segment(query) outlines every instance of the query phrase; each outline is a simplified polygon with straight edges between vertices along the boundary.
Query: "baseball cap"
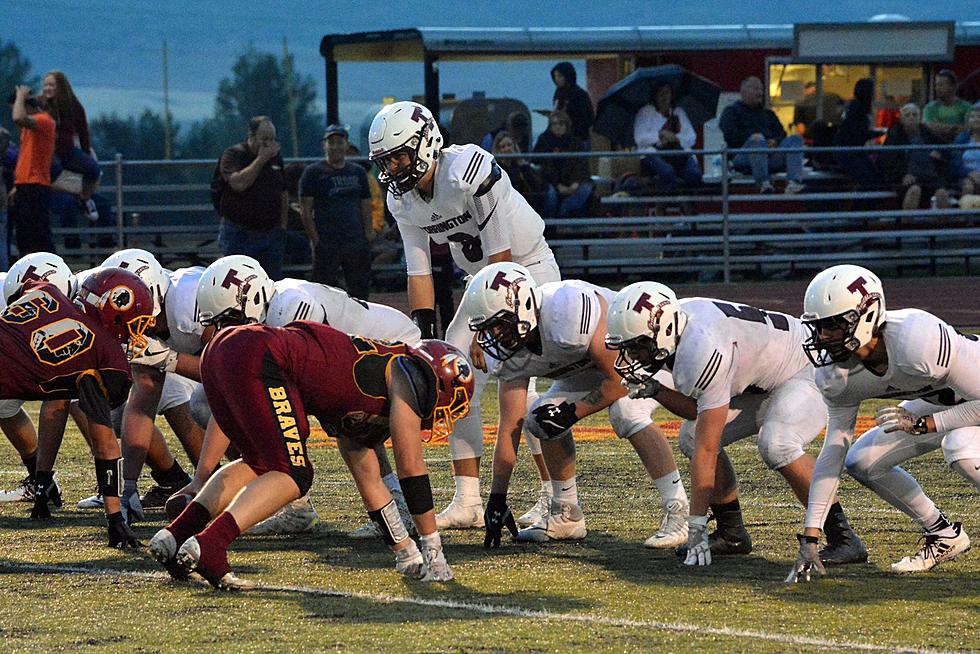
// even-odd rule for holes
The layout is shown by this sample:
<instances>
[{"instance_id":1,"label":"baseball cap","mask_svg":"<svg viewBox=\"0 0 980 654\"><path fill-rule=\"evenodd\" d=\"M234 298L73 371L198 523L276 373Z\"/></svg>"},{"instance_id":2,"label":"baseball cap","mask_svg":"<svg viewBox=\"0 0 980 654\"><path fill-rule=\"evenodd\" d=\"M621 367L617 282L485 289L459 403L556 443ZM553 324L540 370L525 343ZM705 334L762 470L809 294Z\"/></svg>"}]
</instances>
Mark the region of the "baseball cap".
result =
<instances>
[{"instance_id":1,"label":"baseball cap","mask_svg":"<svg viewBox=\"0 0 980 654\"><path fill-rule=\"evenodd\" d=\"M337 134L342 134L345 138L349 138L348 129L346 126L338 124L332 124L327 126L324 133L323 138L325 139L332 135Z\"/></svg>"}]
</instances>

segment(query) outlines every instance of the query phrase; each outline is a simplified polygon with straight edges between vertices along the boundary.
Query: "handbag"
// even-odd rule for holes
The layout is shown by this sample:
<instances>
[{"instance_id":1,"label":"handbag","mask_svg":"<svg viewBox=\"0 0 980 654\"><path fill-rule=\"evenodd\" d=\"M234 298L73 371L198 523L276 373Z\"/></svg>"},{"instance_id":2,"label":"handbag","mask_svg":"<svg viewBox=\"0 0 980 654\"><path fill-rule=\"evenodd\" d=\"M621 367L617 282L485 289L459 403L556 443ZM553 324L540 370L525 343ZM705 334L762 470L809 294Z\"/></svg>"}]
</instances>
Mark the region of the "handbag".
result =
<instances>
[{"instance_id":1,"label":"handbag","mask_svg":"<svg viewBox=\"0 0 980 654\"><path fill-rule=\"evenodd\" d=\"M82 190L82 176L80 173L64 169L56 179L52 181L51 188L53 192L67 193L73 195L80 195Z\"/></svg>"}]
</instances>

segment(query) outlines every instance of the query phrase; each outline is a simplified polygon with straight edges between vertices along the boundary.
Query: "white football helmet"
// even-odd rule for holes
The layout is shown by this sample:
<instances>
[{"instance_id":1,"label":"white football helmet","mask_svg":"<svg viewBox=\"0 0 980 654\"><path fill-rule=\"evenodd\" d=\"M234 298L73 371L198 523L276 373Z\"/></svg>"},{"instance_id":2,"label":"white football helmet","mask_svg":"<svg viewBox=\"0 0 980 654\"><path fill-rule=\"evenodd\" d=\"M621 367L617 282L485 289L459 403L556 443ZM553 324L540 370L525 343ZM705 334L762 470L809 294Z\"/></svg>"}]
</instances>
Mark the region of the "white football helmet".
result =
<instances>
[{"instance_id":1,"label":"white football helmet","mask_svg":"<svg viewBox=\"0 0 980 654\"><path fill-rule=\"evenodd\" d=\"M499 361L507 360L524 347L532 331L536 329L538 322L538 293L537 286L530 273L524 266L511 262L501 262L486 266L473 277L466 289L463 300L470 330L477 333L477 343L488 354Z\"/></svg>"},{"instance_id":2,"label":"white football helmet","mask_svg":"<svg viewBox=\"0 0 980 654\"><path fill-rule=\"evenodd\" d=\"M609 304L605 344L608 349L620 351L614 366L616 371L630 383L641 383L657 372L675 352L687 321L686 315L680 310L675 293L668 286L655 282L637 282L620 290Z\"/></svg>"},{"instance_id":3,"label":"white football helmet","mask_svg":"<svg viewBox=\"0 0 980 654\"><path fill-rule=\"evenodd\" d=\"M102 262L102 267L109 267L126 269L140 277L150 290L153 296L153 317L159 316L164 299L171 286L171 280L169 276L154 256L148 251L136 248L119 251L111 255Z\"/></svg>"},{"instance_id":4,"label":"white football helmet","mask_svg":"<svg viewBox=\"0 0 980 654\"><path fill-rule=\"evenodd\" d=\"M392 195L399 196L412 190L426 173L433 167L442 147L443 139L435 119L429 109L415 102L403 101L384 106L373 119L369 133L370 158L379 168L379 181L386 186ZM393 159L407 153L411 162L393 169Z\"/></svg>"},{"instance_id":5,"label":"white football helmet","mask_svg":"<svg viewBox=\"0 0 980 654\"><path fill-rule=\"evenodd\" d=\"M215 325L219 328L230 325L239 325L265 322L268 306L275 292L274 283L256 260L245 255L230 255L218 259L207 268L199 281L196 296L199 322L205 325Z\"/></svg>"},{"instance_id":6,"label":"white football helmet","mask_svg":"<svg viewBox=\"0 0 980 654\"><path fill-rule=\"evenodd\" d=\"M886 320L886 311L884 293L880 279L868 269L854 265L845 264L831 267L818 274L808 286L804 300L804 312L800 318L812 334L804 343L803 348L813 364L818 367L844 362L855 352L879 334Z\"/></svg>"},{"instance_id":7,"label":"white football helmet","mask_svg":"<svg viewBox=\"0 0 980 654\"><path fill-rule=\"evenodd\" d=\"M4 281L2 290L5 301L9 304L12 297L19 293L26 282L33 280L45 281L53 284L69 298L73 298L77 292L78 286L75 276L61 257L55 254L46 252L36 252L24 256L11 266Z\"/></svg>"}]
</instances>

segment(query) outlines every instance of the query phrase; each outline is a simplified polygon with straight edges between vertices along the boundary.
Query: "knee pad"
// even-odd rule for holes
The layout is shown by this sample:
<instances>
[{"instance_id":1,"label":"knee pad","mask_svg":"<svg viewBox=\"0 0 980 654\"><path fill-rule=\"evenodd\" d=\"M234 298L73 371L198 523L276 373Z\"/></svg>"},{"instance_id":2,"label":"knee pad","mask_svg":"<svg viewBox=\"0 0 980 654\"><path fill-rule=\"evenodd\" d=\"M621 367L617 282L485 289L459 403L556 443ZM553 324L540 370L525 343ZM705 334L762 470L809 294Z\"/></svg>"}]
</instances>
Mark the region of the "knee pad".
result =
<instances>
[{"instance_id":1,"label":"knee pad","mask_svg":"<svg viewBox=\"0 0 980 654\"><path fill-rule=\"evenodd\" d=\"M860 482L872 479L876 476L875 463L869 454L869 445L879 433L883 433L880 428L875 427L858 438L849 449L845 458L845 467L849 475Z\"/></svg>"},{"instance_id":2,"label":"knee pad","mask_svg":"<svg viewBox=\"0 0 980 654\"><path fill-rule=\"evenodd\" d=\"M190 403L191 414L194 420L202 429L206 429L212 415L211 411L204 389L203 384L199 384L191 394Z\"/></svg>"},{"instance_id":3,"label":"knee pad","mask_svg":"<svg viewBox=\"0 0 980 654\"><path fill-rule=\"evenodd\" d=\"M611 405L608 410L609 421L614 431L619 438L628 439L652 423L651 414L658 406L655 400L622 398Z\"/></svg>"},{"instance_id":4,"label":"knee pad","mask_svg":"<svg viewBox=\"0 0 980 654\"><path fill-rule=\"evenodd\" d=\"M980 459L980 427L972 426L950 430L944 437L941 445L946 463L950 465L957 461L965 459L973 460Z\"/></svg>"},{"instance_id":5,"label":"knee pad","mask_svg":"<svg viewBox=\"0 0 980 654\"><path fill-rule=\"evenodd\" d=\"M803 444L806 439L791 431L786 429L785 425L776 424L776 425L765 424L758 433L757 444L762 460L771 470L778 470L794 461L804 454Z\"/></svg>"},{"instance_id":6,"label":"knee pad","mask_svg":"<svg viewBox=\"0 0 980 654\"><path fill-rule=\"evenodd\" d=\"M679 441L678 445L680 450L688 459L692 458L694 451L695 421L691 420L686 420L682 422L679 432Z\"/></svg>"}]
</instances>

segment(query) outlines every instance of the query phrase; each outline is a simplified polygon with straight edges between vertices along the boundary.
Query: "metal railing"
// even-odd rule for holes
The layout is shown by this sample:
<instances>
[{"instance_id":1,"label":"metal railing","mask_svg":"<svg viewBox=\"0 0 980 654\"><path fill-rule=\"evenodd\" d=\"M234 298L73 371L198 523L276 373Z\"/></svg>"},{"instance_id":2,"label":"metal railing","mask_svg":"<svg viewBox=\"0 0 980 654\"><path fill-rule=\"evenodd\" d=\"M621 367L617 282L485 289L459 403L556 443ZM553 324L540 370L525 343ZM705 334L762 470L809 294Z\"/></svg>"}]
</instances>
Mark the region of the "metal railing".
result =
<instances>
[{"instance_id":1,"label":"metal railing","mask_svg":"<svg viewBox=\"0 0 980 654\"><path fill-rule=\"evenodd\" d=\"M707 159L720 156L720 173L707 188L670 195L602 199L598 206L611 211L632 208L645 214L659 206L695 202L706 214L668 216L588 216L573 218L545 217L551 246L570 273L601 274L685 273L693 269L718 272L727 284L735 270L758 274L826 263L835 257L858 255L901 267L903 252L908 254L908 264L925 264L933 273L950 261L962 261L969 271L971 259L980 256L980 238L973 226L980 218L979 211L957 209L901 211L885 202L880 209L847 207L847 202L880 202L895 195L889 188L870 192L843 190L808 192L795 196L738 193L743 176L733 172L729 163L738 153L772 153L776 151L720 148L687 151ZM66 257L93 266L114 248L138 246L158 252L163 264L204 263L219 254L216 245L218 220L210 201L210 179L217 160L129 161L118 155L113 161L102 162L105 181L99 193L112 198L110 214L97 225L82 227L67 225L54 228L55 235L78 238L81 247L65 250ZM976 145L890 146L778 148L779 155L801 152L806 156L827 153L887 152L921 150L966 150ZM558 158L640 158L658 152L524 153L497 157L502 160L517 158L538 162ZM817 174L814 189L833 183ZM389 265L382 269L386 274L399 274L400 265ZM736 213L735 207L752 206L751 213ZM949 221L945 226L922 224L940 220ZM320 159L288 160L309 163Z\"/></svg>"}]
</instances>

